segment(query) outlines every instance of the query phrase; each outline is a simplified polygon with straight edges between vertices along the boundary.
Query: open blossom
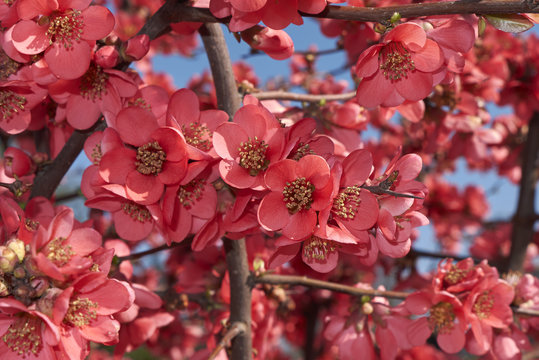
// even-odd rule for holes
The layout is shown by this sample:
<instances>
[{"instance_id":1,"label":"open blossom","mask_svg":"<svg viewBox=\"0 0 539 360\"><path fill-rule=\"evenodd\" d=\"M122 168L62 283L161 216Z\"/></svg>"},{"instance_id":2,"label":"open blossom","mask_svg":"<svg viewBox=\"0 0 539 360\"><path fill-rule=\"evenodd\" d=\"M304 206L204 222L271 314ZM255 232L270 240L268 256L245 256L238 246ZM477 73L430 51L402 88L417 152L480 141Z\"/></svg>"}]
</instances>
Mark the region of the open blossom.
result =
<instances>
[{"instance_id":1,"label":"open blossom","mask_svg":"<svg viewBox=\"0 0 539 360\"><path fill-rule=\"evenodd\" d=\"M15 81L0 81L0 129L10 134L17 134L22 132L27 129L30 124L32 119L31 110L40 102L45 98L46 94L42 89L31 83L27 82L13 80Z\"/></svg>"},{"instance_id":2,"label":"open blossom","mask_svg":"<svg viewBox=\"0 0 539 360\"><path fill-rule=\"evenodd\" d=\"M114 27L114 17L108 9L102 6L89 6L90 0L79 1L61 0L55 1L21 0L17 3L17 8L21 21L14 25L12 36L14 46L19 52L29 55L33 55L45 52L44 57L51 71L57 76L63 79L74 79L84 74L90 65L90 54L95 41L107 36Z\"/></svg>"},{"instance_id":3,"label":"open blossom","mask_svg":"<svg viewBox=\"0 0 539 360\"><path fill-rule=\"evenodd\" d=\"M290 239L301 239L310 235L317 224L317 212L328 206L332 189L332 184L330 180L330 170L328 165L322 157L315 155L308 155L296 161L288 159L282 160L270 166L265 174L265 182L271 192L263 198L258 209L258 220L265 229L274 231L282 229L282 233Z\"/></svg>"},{"instance_id":4,"label":"open blossom","mask_svg":"<svg viewBox=\"0 0 539 360\"><path fill-rule=\"evenodd\" d=\"M362 79L357 90L357 100L360 105L371 108L380 105L390 107L399 105L405 101L417 101L423 99L429 94L436 83L433 79L433 73L438 71L442 65L444 60L442 51L436 42L428 38L426 33L419 25L412 23L405 23L397 26L386 34L381 43L370 47L362 53L357 62L355 69L356 75Z\"/></svg>"},{"instance_id":5,"label":"open blossom","mask_svg":"<svg viewBox=\"0 0 539 360\"><path fill-rule=\"evenodd\" d=\"M187 170L187 153L185 141L178 130L170 127L160 127L152 113L144 109L136 107L129 107L120 111L116 120L116 128L122 141L137 148L118 147L110 150L102 156L99 166L99 174L108 183L124 185L129 199L143 205L150 205L156 203L164 192L165 186L179 183L185 175Z\"/></svg>"},{"instance_id":6,"label":"open blossom","mask_svg":"<svg viewBox=\"0 0 539 360\"><path fill-rule=\"evenodd\" d=\"M234 117L234 122L221 124L214 133L213 142L216 152L222 159L219 166L220 173L224 181L237 188L249 188L260 190L265 188L264 177L267 168L281 158L285 143L284 132L276 118L263 107L252 104L247 104L238 110Z\"/></svg>"}]
</instances>

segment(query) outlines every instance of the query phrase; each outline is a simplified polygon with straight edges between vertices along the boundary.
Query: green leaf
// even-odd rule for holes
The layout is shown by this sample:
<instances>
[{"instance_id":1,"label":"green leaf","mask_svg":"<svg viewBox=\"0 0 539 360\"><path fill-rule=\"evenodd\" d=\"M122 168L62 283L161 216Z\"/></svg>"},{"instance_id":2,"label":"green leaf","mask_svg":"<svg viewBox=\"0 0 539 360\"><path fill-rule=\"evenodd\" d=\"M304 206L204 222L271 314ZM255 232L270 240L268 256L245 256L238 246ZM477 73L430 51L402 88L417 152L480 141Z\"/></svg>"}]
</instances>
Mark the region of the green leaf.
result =
<instances>
[{"instance_id":1,"label":"green leaf","mask_svg":"<svg viewBox=\"0 0 539 360\"><path fill-rule=\"evenodd\" d=\"M486 26L486 22L484 17L482 16L480 16L478 20L478 35L481 37L483 34L485 30Z\"/></svg>"},{"instance_id":2,"label":"green leaf","mask_svg":"<svg viewBox=\"0 0 539 360\"><path fill-rule=\"evenodd\" d=\"M531 28L533 24L529 19L522 15L514 14L501 14L497 15L483 15L489 21L491 25L500 30L506 32L515 33L519 33L527 30Z\"/></svg>"}]
</instances>

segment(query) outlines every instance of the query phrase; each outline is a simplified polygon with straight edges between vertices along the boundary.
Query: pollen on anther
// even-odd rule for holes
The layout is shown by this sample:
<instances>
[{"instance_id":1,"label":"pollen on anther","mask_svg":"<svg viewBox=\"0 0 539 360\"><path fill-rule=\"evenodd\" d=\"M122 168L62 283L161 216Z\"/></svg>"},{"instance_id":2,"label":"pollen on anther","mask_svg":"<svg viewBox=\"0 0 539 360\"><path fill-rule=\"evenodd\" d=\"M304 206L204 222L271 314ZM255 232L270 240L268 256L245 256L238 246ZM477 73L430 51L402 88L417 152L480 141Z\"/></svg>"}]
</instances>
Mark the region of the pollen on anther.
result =
<instances>
[{"instance_id":1,"label":"pollen on anther","mask_svg":"<svg viewBox=\"0 0 539 360\"><path fill-rule=\"evenodd\" d=\"M158 175L162 170L163 165L166 160L166 154L163 150L157 141L153 141L145 144L137 148L136 160L135 165L139 173L146 175Z\"/></svg>"},{"instance_id":2,"label":"pollen on anther","mask_svg":"<svg viewBox=\"0 0 539 360\"><path fill-rule=\"evenodd\" d=\"M238 149L239 153L239 165L244 168L248 170L251 176L256 176L260 172L266 170L269 164L269 161L266 157L266 152L268 148L268 144L266 144L264 140L260 140L256 137L254 138L250 138L246 141L241 143Z\"/></svg>"},{"instance_id":3,"label":"pollen on anther","mask_svg":"<svg viewBox=\"0 0 539 360\"><path fill-rule=\"evenodd\" d=\"M283 200L286 204L287 209L290 214L294 214L302 210L306 209L310 209L311 205L313 201L313 194L315 189L314 185L303 177L299 177L301 178L297 178L292 182L287 182L283 190Z\"/></svg>"}]
</instances>

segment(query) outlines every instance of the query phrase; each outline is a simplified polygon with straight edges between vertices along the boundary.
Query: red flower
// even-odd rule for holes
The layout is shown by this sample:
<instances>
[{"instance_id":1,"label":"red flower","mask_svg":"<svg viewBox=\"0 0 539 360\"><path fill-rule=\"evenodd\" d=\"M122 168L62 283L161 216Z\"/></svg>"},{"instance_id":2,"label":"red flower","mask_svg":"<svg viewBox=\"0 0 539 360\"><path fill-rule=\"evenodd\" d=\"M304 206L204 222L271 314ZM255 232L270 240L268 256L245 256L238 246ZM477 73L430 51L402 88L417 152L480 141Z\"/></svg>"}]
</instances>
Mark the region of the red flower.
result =
<instances>
[{"instance_id":1,"label":"red flower","mask_svg":"<svg viewBox=\"0 0 539 360\"><path fill-rule=\"evenodd\" d=\"M284 132L279 123L263 106L248 104L239 109L235 114L233 123L224 123L216 129L213 139L214 147L217 153L222 159L219 168L220 173L224 181L230 185L240 189L249 188L260 190L264 189L264 175L268 166L281 158L284 146Z\"/></svg>"},{"instance_id":2,"label":"red flower","mask_svg":"<svg viewBox=\"0 0 539 360\"><path fill-rule=\"evenodd\" d=\"M333 185L330 181L330 170L328 165L322 157L315 155L308 155L297 161L286 159L269 166L265 176L266 185L272 191L262 199L258 211L258 219L263 228L274 231L282 229L282 234L293 240L302 239L312 234L317 222L317 212L328 206Z\"/></svg>"},{"instance_id":3,"label":"red flower","mask_svg":"<svg viewBox=\"0 0 539 360\"><path fill-rule=\"evenodd\" d=\"M0 301L0 322L2 325L0 328L0 352L3 358L14 359L39 360L52 360L57 358L54 354L54 347L58 345L60 334L58 327L44 314L38 311L28 309L23 303L11 298L2 298Z\"/></svg>"},{"instance_id":4,"label":"red flower","mask_svg":"<svg viewBox=\"0 0 539 360\"><path fill-rule=\"evenodd\" d=\"M122 140L126 143L135 146L136 150L124 147L115 148L104 154L100 162L99 169L100 176L109 183L125 185L128 198L142 205L150 205L157 202L163 193L165 185L171 185L179 183L183 178L187 170L187 155L186 144L179 131L170 127L159 127L154 115L148 111L137 107L130 107L120 111L116 120L116 127Z\"/></svg>"},{"instance_id":5,"label":"red flower","mask_svg":"<svg viewBox=\"0 0 539 360\"><path fill-rule=\"evenodd\" d=\"M374 107L380 105L390 107L399 105L406 100L417 101L426 97L431 91L434 84L432 74L440 69L444 60L442 51L436 42L428 38L425 32L419 25L412 23L406 23L397 26L385 35L383 43L372 46L362 53L357 62L355 70L357 76L362 78L357 90L357 100L360 105L367 107Z\"/></svg>"},{"instance_id":6,"label":"red flower","mask_svg":"<svg viewBox=\"0 0 539 360\"><path fill-rule=\"evenodd\" d=\"M17 5L18 14L22 20L15 24L12 35L14 47L23 54L34 55L45 51L44 57L51 71L57 76L63 79L74 79L83 75L89 67L91 50L96 40L103 38L111 32L114 26L114 17L108 9L102 6L89 6L90 0L77 1L67 0L48 1L30 0L20 0Z\"/></svg>"}]
</instances>

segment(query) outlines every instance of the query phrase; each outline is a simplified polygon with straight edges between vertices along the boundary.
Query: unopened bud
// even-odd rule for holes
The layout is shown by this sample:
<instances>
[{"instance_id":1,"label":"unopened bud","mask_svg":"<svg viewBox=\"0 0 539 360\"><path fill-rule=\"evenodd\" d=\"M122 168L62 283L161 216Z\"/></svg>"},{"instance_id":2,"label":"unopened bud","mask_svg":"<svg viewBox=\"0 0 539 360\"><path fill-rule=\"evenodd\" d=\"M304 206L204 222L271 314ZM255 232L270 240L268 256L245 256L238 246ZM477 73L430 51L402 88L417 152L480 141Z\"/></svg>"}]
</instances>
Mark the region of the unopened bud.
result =
<instances>
[{"instance_id":1,"label":"unopened bud","mask_svg":"<svg viewBox=\"0 0 539 360\"><path fill-rule=\"evenodd\" d=\"M12 250L5 246L0 246L0 270L5 273L9 273L12 272L15 267L16 263L17 265L18 259L16 253Z\"/></svg>"},{"instance_id":2,"label":"unopened bud","mask_svg":"<svg viewBox=\"0 0 539 360\"><path fill-rule=\"evenodd\" d=\"M386 32L387 28L387 27L379 23L376 23L374 27L374 31L378 33L383 34Z\"/></svg>"},{"instance_id":3,"label":"unopened bud","mask_svg":"<svg viewBox=\"0 0 539 360\"><path fill-rule=\"evenodd\" d=\"M361 310L363 314L369 315L373 313L374 309L371 303L369 302L363 304Z\"/></svg>"},{"instance_id":4,"label":"unopened bud","mask_svg":"<svg viewBox=\"0 0 539 360\"><path fill-rule=\"evenodd\" d=\"M139 60L145 56L149 50L150 44L150 40L147 34L142 34L136 36L132 38L127 41L127 45L125 51L125 55L131 60Z\"/></svg>"},{"instance_id":5,"label":"unopened bud","mask_svg":"<svg viewBox=\"0 0 539 360\"><path fill-rule=\"evenodd\" d=\"M22 279L26 277L26 272L24 268L20 266L18 266L13 270L13 274L15 278Z\"/></svg>"},{"instance_id":6,"label":"unopened bud","mask_svg":"<svg viewBox=\"0 0 539 360\"><path fill-rule=\"evenodd\" d=\"M390 19L391 24L394 24L398 22L399 20L400 22L401 16L398 12L394 12Z\"/></svg>"},{"instance_id":7,"label":"unopened bud","mask_svg":"<svg viewBox=\"0 0 539 360\"><path fill-rule=\"evenodd\" d=\"M45 278L36 278L30 282L31 287L33 288L35 292L34 296L37 297L41 297L49 287L49 283L47 279Z\"/></svg>"},{"instance_id":8,"label":"unopened bud","mask_svg":"<svg viewBox=\"0 0 539 360\"><path fill-rule=\"evenodd\" d=\"M96 51L95 56L95 63L103 68L108 69L113 67L117 64L119 56L118 52L114 46L104 46L100 48L100 49Z\"/></svg>"},{"instance_id":9,"label":"unopened bud","mask_svg":"<svg viewBox=\"0 0 539 360\"><path fill-rule=\"evenodd\" d=\"M5 281L0 281L0 297L5 297L10 295L9 292L7 285L3 282Z\"/></svg>"},{"instance_id":10,"label":"unopened bud","mask_svg":"<svg viewBox=\"0 0 539 360\"><path fill-rule=\"evenodd\" d=\"M16 255L20 263L21 262L22 262L26 254L25 245L25 244L22 240L18 239L12 239L7 242L7 247L13 251Z\"/></svg>"}]
</instances>

